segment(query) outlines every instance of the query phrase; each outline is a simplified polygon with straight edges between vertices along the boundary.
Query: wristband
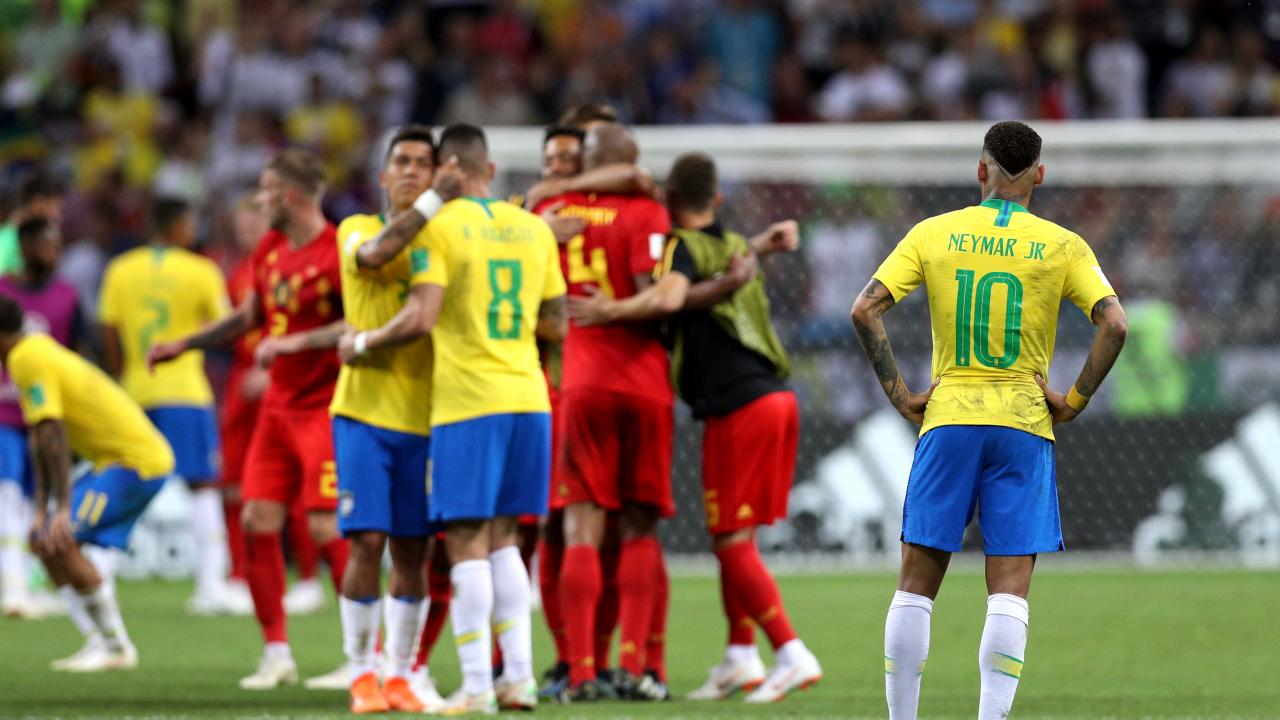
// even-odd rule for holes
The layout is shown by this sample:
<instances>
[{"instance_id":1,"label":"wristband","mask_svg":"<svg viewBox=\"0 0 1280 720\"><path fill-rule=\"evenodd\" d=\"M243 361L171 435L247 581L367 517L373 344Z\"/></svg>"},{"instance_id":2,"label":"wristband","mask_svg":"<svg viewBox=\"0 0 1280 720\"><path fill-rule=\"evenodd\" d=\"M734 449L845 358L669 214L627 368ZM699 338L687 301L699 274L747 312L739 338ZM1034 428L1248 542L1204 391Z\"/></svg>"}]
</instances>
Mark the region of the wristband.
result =
<instances>
[{"instance_id":1,"label":"wristband","mask_svg":"<svg viewBox=\"0 0 1280 720\"><path fill-rule=\"evenodd\" d=\"M429 189L419 195L417 199L413 202L412 207L426 219L429 220L438 212L445 202L434 189Z\"/></svg>"},{"instance_id":2,"label":"wristband","mask_svg":"<svg viewBox=\"0 0 1280 720\"><path fill-rule=\"evenodd\" d=\"M1085 396L1079 393L1074 384L1069 390L1065 398L1066 404L1078 413L1083 411L1090 401L1090 396Z\"/></svg>"},{"instance_id":3,"label":"wristband","mask_svg":"<svg viewBox=\"0 0 1280 720\"><path fill-rule=\"evenodd\" d=\"M353 341L353 348L356 355L361 356L367 352L368 337L369 333L366 331L357 334Z\"/></svg>"}]
</instances>

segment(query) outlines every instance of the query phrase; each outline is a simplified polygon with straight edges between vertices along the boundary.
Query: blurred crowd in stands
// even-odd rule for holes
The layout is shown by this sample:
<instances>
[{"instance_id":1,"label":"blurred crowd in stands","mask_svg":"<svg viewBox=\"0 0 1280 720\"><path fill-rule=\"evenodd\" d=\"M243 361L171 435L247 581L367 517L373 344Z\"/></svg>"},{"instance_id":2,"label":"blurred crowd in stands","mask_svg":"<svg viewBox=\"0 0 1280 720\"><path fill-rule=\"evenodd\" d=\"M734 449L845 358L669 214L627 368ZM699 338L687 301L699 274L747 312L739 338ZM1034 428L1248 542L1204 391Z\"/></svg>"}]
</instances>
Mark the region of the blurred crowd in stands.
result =
<instances>
[{"instance_id":1,"label":"blurred crowd in stands","mask_svg":"<svg viewBox=\"0 0 1280 720\"><path fill-rule=\"evenodd\" d=\"M410 120L435 124L466 120L488 125L544 125L574 102L607 102L634 124L764 123L1265 116L1279 108L1280 3L1235 0L338 0L2 0L0 21L0 218L16 210L20 181L38 167L60 179L68 190L61 218L70 245L63 263L92 309L100 270L108 257L145 240L144 213L151 196L185 197L203 209L201 236L210 255L233 262L232 206L253 186L266 159L283 145L311 146L324 156L332 183L325 210L336 218L380 204L371 176L371 147L384 129ZM1280 205L1223 190L1211 204L1167 190L1143 190L1141 204L1099 189L1060 193L1054 212L1091 219L1080 229L1095 246L1119 286L1150 294L1207 319L1247 305L1264 309L1226 327L1204 322L1183 333L1186 344L1280 342ZM842 267L860 279L914 219L940 209L930 198L972 202L966 193L903 193L891 211L857 188L809 188L805 197L763 186L756 190L793 200L753 200L748 204L804 218L812 231L804 257L810 267ZM802 269L802 294L782 303L784 316L820 318L846 313L852 281ZM1191 281L1209 270L1215 282Z\"/></svg>"}]
</instances>

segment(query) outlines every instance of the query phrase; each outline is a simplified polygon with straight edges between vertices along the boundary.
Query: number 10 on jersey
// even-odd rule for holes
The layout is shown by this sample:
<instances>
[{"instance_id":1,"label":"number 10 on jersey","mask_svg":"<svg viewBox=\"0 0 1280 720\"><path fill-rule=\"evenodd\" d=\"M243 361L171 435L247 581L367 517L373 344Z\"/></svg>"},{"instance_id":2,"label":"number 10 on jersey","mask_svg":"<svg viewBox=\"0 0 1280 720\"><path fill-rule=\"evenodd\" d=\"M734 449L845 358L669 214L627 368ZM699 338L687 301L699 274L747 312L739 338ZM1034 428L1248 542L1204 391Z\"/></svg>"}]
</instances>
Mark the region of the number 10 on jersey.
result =
<instances>
[{"instance_id":1,"label":"number 10 on jersey","mask_svg":"<svg viewBox=\"0 0 1280 720\"><path fill-rule=\"evenodd\" d=\"M1021 318L1023 287L1017 276L1006 272L992 272L984 275L975 282L975 271L958 269L955 276L958 282L956 304L956 366L967 367L971 365L971 354L981 365L1001 369L1011 367L1020 356ZM1007 287L1003 351L1000 356L993 356L990 351L990 311L993 290L996 285L1003 285Z\"/></svg>"}]
</instances>

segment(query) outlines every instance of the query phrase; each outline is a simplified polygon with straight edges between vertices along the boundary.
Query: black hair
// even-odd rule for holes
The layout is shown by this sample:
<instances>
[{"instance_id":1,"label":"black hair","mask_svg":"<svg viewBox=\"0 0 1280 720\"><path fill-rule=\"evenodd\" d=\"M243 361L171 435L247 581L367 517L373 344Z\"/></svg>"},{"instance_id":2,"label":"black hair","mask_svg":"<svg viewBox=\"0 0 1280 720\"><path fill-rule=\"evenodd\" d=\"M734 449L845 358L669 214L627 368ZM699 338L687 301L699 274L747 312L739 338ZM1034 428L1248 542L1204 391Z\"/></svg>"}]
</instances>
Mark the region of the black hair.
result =
<instances>
[{"instance_id":1,"label":"black hair","mask_svg":"<svg viewBox=\"0 0 1280 720\"><path fill-rule=\"evenodd\" d=\"M666 185L667 205L674 210L700 211L709 208L713 203L717 193L718 175L714 160L707 154L698 152L684 154L678 157L671 169Z\"/></svg>"},{"instance_id":2,"label":"black hair","mask_svg":"<svg viewBox=\"0 0 1280 720\"><path fill-rule=\"evenodd\" d=\"M479 173L488 162L488 149L486 137L482 129L476 126L464 123L458 123L448 126L442 131L437 149L437 156L443 165L450 156L457 156L464 172L471 173Z\"/></svg>"},{"instance_id":3,"label":"black hair","mask_svg":"<svg viewBox=\"0 0 1280 720\"><path fill-rule=\"evenodd\" d=\"M152 201L150 215L151 231L158 235L165 235L171 227L191 210L191 205L186 200L172 197L157 197Z\"/></svg>"},{"instance_id":4,"label":"black hair","mask_svg":"<svg viewBox=\"0 0 1280 720\"><path fill-rule=\"evenodd\" d=\"M38 198L61 197L65 195L65 189L61 182L54 176L44 171L36 171L23 179L17 188L17 203L19 207L24 207Z\"/></svg>"},{"instance_id":5,"label":"black hair","mask_svg":"<svg viewBox=\"0 0 1280 720\"><path fill-rule=\"evenodd\" d=\"M576 126L560 124L555 124L546 128L543 140L543 146L554 138L563 136L576 138L580 142L585 139L585 132Z\"/></svg>"},{"instance_id":6,"label":"black hair","mask_svg":"<svg viewBox=\"0 0 1280 720\"><path fill-rule=\"evenodd\" d=\"M53 225L52 221L45 217L39 216L35 216L22 221L17 228L17 233L20 245L24 245L30 242L33 242L41 238Z\"/></svg>"},{"instance_id":7,"label":"black hair","mask_svg":"<svg viewBox=\"0 0 1280 720\"><path fill-rule=\"evenodd\" d=\"M384 160L389 159L395 146L400 142L411 141L424 142L431 148L434 162L435 143L434 136L431 128L425 125L416 123L402 126L393 134L388 143Z\"/></svg>"},{"instance_id":8,"label":"black hair","mask_svg":"<svg viewBox=\"0 0 1280 720\"><path fill-rule=\"evenodd\" d=\"M984 138L983 150L987 153L1011 176L1017 176L1039 160L1043 140L1031 127L1019 121L1003 121L992 126L987 132Z\"/></svg>"},{"instance_id":9,"label":"black hair","mask_svg":"<svg viewBox=\"0 0 1280 720\"><path fill-rule=\"evenodd\" d=\"M584 103L570 107L564 111L558 120L558 124L578 127L593 122L619 122L619 115L616 109L607 103Z\"/></svg>"},{"instance_id":10,"label":"black hair","mask_svg":"<svg viewBox=\"0 0 1280 720\"><path fill-rule=\"evenodd\" d=\"M0 334L14 334L21 331L23 327L23 313L21 308L16 301L6 296L0 295Z\"/></svg>"}]
</instances>

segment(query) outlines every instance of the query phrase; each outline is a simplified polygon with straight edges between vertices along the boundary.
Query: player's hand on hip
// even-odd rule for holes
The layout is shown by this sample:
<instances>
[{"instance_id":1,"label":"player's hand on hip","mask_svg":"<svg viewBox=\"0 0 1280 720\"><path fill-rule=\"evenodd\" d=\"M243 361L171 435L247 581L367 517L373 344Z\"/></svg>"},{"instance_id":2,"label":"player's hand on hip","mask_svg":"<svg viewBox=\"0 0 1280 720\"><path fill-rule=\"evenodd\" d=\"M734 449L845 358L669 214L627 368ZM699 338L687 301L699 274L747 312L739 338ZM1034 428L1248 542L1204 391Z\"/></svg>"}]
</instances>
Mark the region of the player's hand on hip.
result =
<instances>
[{"instance_id":1,"label":"player's hand on hip","mask_svg":"<svg viewBox=\"0 0 1280 720\"><path fill-rule=\"evenodd\" d=\"M1046 403L1049 408L1053 425L1069 422L1079 415L1079 411L1068 405L1065 394L1052 390L1041 375L1036 374L1035 378L1037 383L1043 391Z\"/></svg>"},{"instance_id":2,"label":"player's hand on hip","mask_svg":"<svg viewBox=\"0 0 1280 720\"><path fill-rule=\"evenodd\" d=\"M437 169L431 186L445 203L462 196L464 177L457 155L450 157L447 162Z\"/></svg>"},{"instance_id":3,"label":"player's hand on hip","mask_svg":"<svg viewBox=\"0 0 1280 720\"><path fill-rule=\"evenodd\" d=\"M897 409L904 418L916 424L922 424L927 405L934 391L940 382L940 378L934 380L930 387L925 392L915 393L908 392L904 401Z\"/></svg>"},{"instance_id":4,"label":"player's hand on hip","mask_svg":"<svg viewBox=\"0 0 1280 720\"><path fill-rule=\"evenodd\" d=\"M149 371L154 372L155 367L160 364L171 361L187 351L184 341L172 341L155 344L147 350L146 363Z\"/></svg>"},{"instance_id":5,"label":"player's hand on hip","mask_svg":"<svg viewBox=\"0 0 1280 720\"><path fill-rule=\"evenodd\" d=\"M584 296L568 296L567 301L569 318L578 326L607 325L613 321L612 312L614 301L595 287L589 285L584 288L588 294Z\"/></svg>"}]
</instances>

